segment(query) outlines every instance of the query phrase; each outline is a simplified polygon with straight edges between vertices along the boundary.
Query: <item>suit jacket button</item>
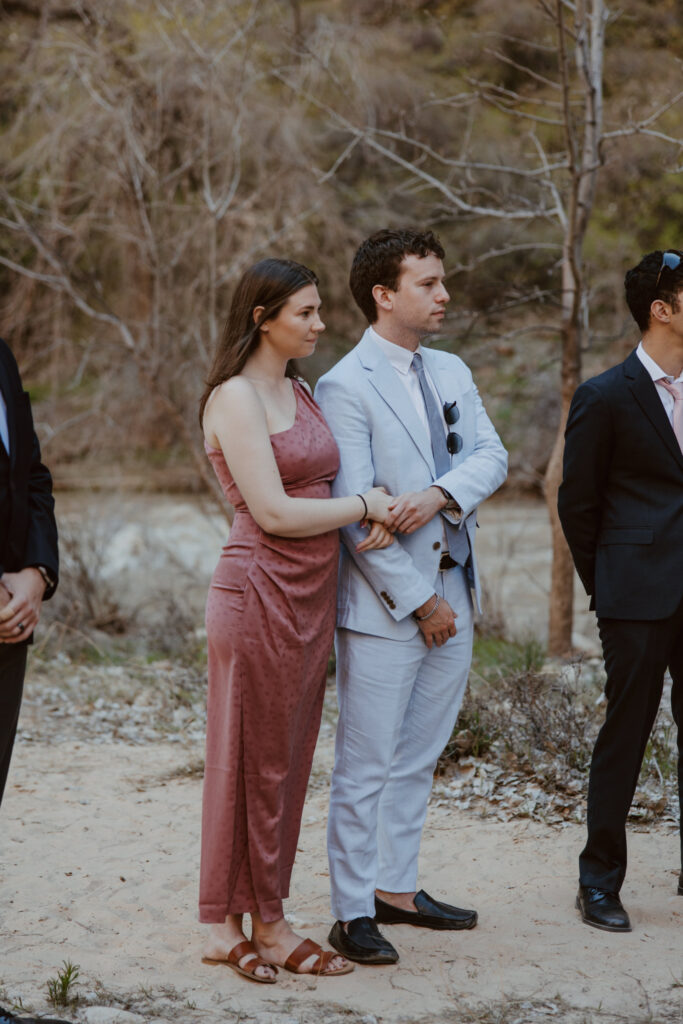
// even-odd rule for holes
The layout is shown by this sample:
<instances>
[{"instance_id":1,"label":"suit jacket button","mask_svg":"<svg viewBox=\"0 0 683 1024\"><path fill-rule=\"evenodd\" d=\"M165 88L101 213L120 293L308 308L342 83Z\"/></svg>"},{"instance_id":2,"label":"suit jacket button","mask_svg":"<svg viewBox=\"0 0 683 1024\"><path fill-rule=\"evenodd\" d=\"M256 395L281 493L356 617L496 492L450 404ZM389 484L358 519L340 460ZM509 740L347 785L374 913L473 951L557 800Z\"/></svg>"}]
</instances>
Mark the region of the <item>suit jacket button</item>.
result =
<instances>
[{"instance_id":1,"label":"suit jacket button","mask_svg":"<svg viewBox=\"0 0 683 1024\"><path fill-rule=\"evenodd\" d=\"M440 542L437 541L433 543L433 550L439 550L441 545L440 546Z\"/></svg>"}]
</instances>

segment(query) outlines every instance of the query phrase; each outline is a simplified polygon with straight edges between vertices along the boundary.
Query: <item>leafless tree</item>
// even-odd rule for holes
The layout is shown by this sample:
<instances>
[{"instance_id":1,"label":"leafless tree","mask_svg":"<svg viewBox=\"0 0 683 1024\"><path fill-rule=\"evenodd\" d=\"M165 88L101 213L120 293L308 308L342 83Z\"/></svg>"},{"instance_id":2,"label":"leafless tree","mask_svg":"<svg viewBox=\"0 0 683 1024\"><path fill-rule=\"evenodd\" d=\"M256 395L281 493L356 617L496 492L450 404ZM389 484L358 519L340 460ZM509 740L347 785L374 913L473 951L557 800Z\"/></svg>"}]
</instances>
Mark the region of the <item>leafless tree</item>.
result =
<instances>
[{"instance_id":1,"label":"leafless tree","mask_svg":"<svg viewBox=\"0 0 683 1024\"><path fill-rule=\"evenodd\" d=\"M538 0L536 8L545 21L545 34L521 40L505 34L490 54L514 81L514 85L470 77L467 89L455 95L433 98L423 105L463 113L463 127L455 155L403 127L387 128L346 117L333 102L309 91L307 101L322 110L347 139L333 167L335 172L359 145L401 169L410 188L433 194L450 216L470 224L478 219L496 224L496 243L469 261L470 267L515 252L548 250L557 261L560 277L561 408L557 434L544 478L544 491L551 523L553 548L548 649L553 656L568 652L572 643L574 569L557 515L556 501L561 472L564 431L570 400L581 378L581 354L589 336L589 291L584 272L584 246L593 211L598 179L604 162L618 158L620 140L635 136L656 141L660 155L665 150L672 168L680 158L683 140L660 125L666 114L681 102L683 91L674 91L663 100L651 99L658 91L646 91L637 114L614 101L606 124L603 86L606 28L612 16L602 0ZM517 126L505 156L481 157L487 139L478 134L479 113L483 105L502 113ZM528 54L543 56L543 61L529 61ZM528 56L522 59L514 55L521 47ZM547 68L551 56L555 70Z\"/></svg>"},{"instance_id":2,"label":"leafless tree","mask_svg":"<svg viewBox=\"0 0 683 1024\"><path fill-rule=\"evenodd\" d=\"M53 322L58 297L80 318L81 350L73 376L82 380L91 364L99 382L97 413L107 406L106 392L119 396L114 408L135 418L135 406L145 405L168 443L169 436L180 438L208 487L217 488L203 452L196 419L197 396L222 327L226 292L249 263L275 248L300 246L303 227L322 205L310 170L301 159L297 135L269 97L269 71L278 49L263 53L264 32L278 37L273 17L278 5L242 4L233 17L218 4L159 0L148 11L150 30L133 42L119 25L109 23L102 32L76 31L52 39L53 64L31 87L31 117L17 117L4 142L13 149L0 190L0 220L7 240L0 250L0 263L25 283L4 310L5 328L19 330L38 288L53 295L47 319ZM131 366L138 378L132 403L123 399L125 390L131 388ZM67 14L88 21L87 11L75 3ZM54 11L52 17L66 17L67 7Z\"/></svg>"}]
</instances>

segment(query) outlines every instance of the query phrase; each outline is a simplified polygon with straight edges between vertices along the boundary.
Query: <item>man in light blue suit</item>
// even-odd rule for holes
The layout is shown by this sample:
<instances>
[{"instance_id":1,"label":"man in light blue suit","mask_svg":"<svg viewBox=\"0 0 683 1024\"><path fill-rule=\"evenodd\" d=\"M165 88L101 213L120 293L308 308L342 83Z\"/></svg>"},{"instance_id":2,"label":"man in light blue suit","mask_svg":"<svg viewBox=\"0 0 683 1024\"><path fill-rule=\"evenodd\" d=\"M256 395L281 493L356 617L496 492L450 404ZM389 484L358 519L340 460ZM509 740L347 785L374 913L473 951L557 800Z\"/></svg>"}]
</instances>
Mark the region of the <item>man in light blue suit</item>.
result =
<instances>
[{"instance_id":1,"label":"man in light blue suit","mask_svg":"<svg viewBox=\"0 0 683 1024\"><path fill-rule=\"evenodd\" d=\"M436 900L417 888L417 860L435 764L453 729L467 681L472 651L473 601L479 602L480 587L474 550L477 506L505 481L507 454L482 404L468 368L458 356L422 347L423 339L439 330L449 297L444 285L443 248L431 232L384 230L362 243L354 259L350 280L353 296L371 324L356 347L319 381L315 394L338 444L342 463L332 493L344 495L380 485L398 497L393 508L395 543L382 551L356 552L363 530L357 525L344 528L338 593L337 682L340 713L331 790L328 838L333 913L337 920L330 933L330 943L345 956L361 963L395 963L398 951L380 932L376 923L408 923L428 928L455 929L475 927L477 914Z\"/></svg>"}]
</instances>

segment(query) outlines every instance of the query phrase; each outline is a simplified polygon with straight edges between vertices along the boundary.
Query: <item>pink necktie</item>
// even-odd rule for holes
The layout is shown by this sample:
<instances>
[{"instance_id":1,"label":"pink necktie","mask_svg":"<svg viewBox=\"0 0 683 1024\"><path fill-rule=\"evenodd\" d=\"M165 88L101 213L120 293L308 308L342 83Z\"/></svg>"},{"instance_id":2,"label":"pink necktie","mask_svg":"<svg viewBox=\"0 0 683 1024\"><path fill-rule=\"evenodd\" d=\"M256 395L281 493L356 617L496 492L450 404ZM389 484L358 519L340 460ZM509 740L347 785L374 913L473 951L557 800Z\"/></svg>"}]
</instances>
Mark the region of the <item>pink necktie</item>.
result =
<instances>
[{"instance_id":1,"label":"pink necktie","mask_svg":"<svg viewBox=\"0 0 683 1024\"><path fill-rule=\"evenodd\" d=\"M683 382L671 383L665 378L661 378L656 382L659 384L673 396L674 404L672 422L674 433L677 439L682 452L683 452Z\"/></svg>"}]
</instances>

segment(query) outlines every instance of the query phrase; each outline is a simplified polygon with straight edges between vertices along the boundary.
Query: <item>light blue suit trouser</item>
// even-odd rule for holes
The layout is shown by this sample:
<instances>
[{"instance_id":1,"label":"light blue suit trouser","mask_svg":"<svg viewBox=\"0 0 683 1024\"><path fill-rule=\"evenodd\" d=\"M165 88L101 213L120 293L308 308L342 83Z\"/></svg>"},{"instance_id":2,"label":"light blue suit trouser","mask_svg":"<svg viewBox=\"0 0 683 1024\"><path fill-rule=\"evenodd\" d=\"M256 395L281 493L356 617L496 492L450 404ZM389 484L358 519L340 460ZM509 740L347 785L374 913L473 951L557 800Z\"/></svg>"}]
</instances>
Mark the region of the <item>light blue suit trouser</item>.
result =
<instances>
[{"instance_id":1,"label":"light blue suit trouser","mask_svg":"<svg viewBox=\"0 0 683 1024\"><path fill-rule=\"evenodd\" d=\"M405 642L338 628L336 640L338 702L340 710L331 787L328 841L333 916L343 921L374 914L374 888L392 892L413 892L417 887L419 845L436 762L451 735L463 697L471 664L473 621L471 595L460 566L439 574L435 588L457 613L456 636L440 647L427 648L421 633Z\"/></svg>"}]
</instances>

